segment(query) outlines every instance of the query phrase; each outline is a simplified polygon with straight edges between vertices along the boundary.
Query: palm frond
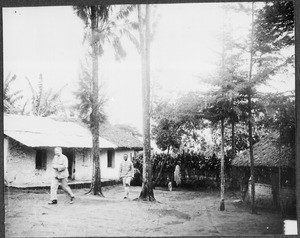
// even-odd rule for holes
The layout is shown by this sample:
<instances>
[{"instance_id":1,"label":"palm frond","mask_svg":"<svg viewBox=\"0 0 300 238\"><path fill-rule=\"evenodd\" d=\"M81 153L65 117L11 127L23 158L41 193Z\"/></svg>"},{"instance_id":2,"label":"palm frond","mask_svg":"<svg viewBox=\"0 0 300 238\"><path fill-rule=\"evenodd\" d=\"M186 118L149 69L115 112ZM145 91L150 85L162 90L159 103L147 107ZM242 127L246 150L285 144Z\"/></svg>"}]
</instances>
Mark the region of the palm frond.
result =
<instances>
[{"instance_id":1,"label":"palm frond","mask_svg":"<svg viewBox=\"0 0 300 238\"><path fill-rule=\"evenodd\" d=\"M126 5L124 6L125 5L121 6L116 15L116 20L119 20L127 18L132 11L136 8L136 5Z\"/></svg>"},{"instance_id":2,"label":"palm frond","mask_svg":"<svg viewBox=\"0 0 300 238\"><path fill-rule=\"evenodd\" d=\"M11 73L10 71L6 77L5 76L5 81L3 82L6 82L10 79L11 75Z\"/></svg>"},{"instance_id":3,"label":"palm frond","mask_svg":"<svg viewBox=\"0 0 300 238\"><path fill-rule=\"evenodd\" d=\"M63 91L67 86L67 84L65 85L61 88L55 93L52 95L51 101L55 101L54 102L58 100L59 100L60 97Z\"/></svg>"},{"instance_id":4,"label":"palm frond","mask_svg":"<svg viewBox=\"0 0 300 238\"><path fill-rule=\"evenodd\" d=\"M44 87L43 82L43 78L41 73L39 77L38 88L38 89L36 101L35 108L37 111L37 115L39 115L39 111L41 110L41 106L43 94L43 89Z\"/></svg>"},{"instance_id":5,"label":"palm frond","mask_svg":"<svg viewBox=\"0 0 300 238\"><path fill-rule=\"evenodd\" d=\"M83 21L86 27L89 25L90 15L91 14L90 11L90 6L73 6L73 9L78 17Z\"/></svg>"},{"instance_id":6,"label":"palm frond","mask_svg":"<svg viewBox=\"0 0 300 238\"><path fill-rule=\"evenodd\" d=\"M124 35L129 38L129 39L134 45L140 54L140 43L136 36L133 34L132 33L130 30L124 29L123 32Z\"/></svg>"},{"instance_id":7,"label":"palm frond","mask_svg":"<svg viewBox=\"0 0 300 238\"><path fill-rule=\"evenodd\" d=\"M118 61L126 57L126 51L125 51L121 42L119 38L115 38L113 42L113 46L115 51L115 57L117 61L118 59Z\"/></svg>"},{"instance_id":8,"label":"palm frond","mask_svg":"<svg viewBox=\"0 0 300 238\"><path fill-rule=\"evenodd\" d=\"M96 18L99 19L104 22L108 20L109 16L109 13L111 9L111 6L109 5L99 5L98 7L97 5L96 12Z\"/></svg>"},{"instance_id":9,"label":"palm frond","mask_svg":"<svg viewBox=\"0 0 300 238\"><path fill-rule=\"evenodd\" d=\"M9 91L11 83L16 80L16 75L14 75L11 77L10 78L11 73L9 73L6 78L4 82L4 86L3 93L5 95L7 95Z\"/></svg>"},{"instance_id":10,"label":"palm frond","mask_svg":"<svg viewBox=\"0 0 300 238\"><path fill-rule=\"evenodd\" d=\"M10 113L12 107L11 103L7 100L3 100L4 112L9 113Z\"/></svg>"},{"instance_id":11,"label":"palm frond","mask_svg":"<svg viewBox=\"0 0 300 238\"><path fill-rule=\"evenodd\" d=\"M14 104L22 99L23 99L24 96L19 94L23 91L21 90L20 90L11 95L11 101L10 99L11 104L13 104L14 106Z\"/></svg>"},{"instance_id":12,"label":"palm frond","mask_svg":"<svg viewBox=\"0 0 300 238\"><path fill-rule=\"evenodd\" d=\"M25 77L28 83L29 87L31 91L31 95L32 103L33 105L36 97L36 92L31 83L29 79L27 78L29 77Z\"/></svg>"}]
</instances>

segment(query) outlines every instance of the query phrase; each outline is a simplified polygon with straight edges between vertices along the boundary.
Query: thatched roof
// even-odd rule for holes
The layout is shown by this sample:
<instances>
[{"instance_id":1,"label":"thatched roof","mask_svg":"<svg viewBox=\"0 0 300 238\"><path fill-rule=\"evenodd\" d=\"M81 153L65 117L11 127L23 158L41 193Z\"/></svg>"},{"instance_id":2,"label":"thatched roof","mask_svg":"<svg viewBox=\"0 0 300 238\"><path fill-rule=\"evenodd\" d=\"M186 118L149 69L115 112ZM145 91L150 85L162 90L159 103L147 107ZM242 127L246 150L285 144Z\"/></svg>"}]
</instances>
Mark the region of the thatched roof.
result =
<instances>
[{"instance_id":1,"label":"thatched roof","mask_svg":"<svg viewBox=\"0 0 300 238\"><path fill-rule=\"evenodd\" d=\"M277 140L278 136L274 134L263 138L253 146L254 162L254 166L269 167L290 167L295 168L295 151L291 147L283 146L280 156ZM236 155L236 158L232 162L232 166L250 166L250 158L249 149Z\"/></svg>"},{"instance_id":2,"label":"thatched roof","mask_svg":"<svg viewBox=\"0 0 300 238\"><path fill-rule=\"evenodd\" d=\"M111 125L107 123L100 125L100 136L105 139L113 143L119 147L120 148L126 148L142 150L143 149L143 145L141 141L130 133Z\"/></svg>"}]
</instances>

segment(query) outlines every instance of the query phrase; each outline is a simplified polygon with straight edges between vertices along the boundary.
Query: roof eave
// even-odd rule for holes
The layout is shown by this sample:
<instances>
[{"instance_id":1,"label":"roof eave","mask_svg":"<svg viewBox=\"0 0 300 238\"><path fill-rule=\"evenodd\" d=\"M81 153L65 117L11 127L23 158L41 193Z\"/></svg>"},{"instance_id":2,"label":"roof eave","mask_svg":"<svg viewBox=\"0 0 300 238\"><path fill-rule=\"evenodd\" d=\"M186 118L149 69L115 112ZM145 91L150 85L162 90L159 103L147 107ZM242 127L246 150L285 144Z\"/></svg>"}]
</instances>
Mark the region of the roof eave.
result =
<instances>
[{"instance_id":1,"label":"roof eave","mask_svg":"<svg viewBox=\"0 0 300 238\"><path fill-rule=\"evenodd\" d=\"M143 147L131 147L121 146L115 149L122 150L127 150L125 149L133 150L137 150L135 151L140 150L138 151L143 150Z\"/></svg>"}]
</instances>

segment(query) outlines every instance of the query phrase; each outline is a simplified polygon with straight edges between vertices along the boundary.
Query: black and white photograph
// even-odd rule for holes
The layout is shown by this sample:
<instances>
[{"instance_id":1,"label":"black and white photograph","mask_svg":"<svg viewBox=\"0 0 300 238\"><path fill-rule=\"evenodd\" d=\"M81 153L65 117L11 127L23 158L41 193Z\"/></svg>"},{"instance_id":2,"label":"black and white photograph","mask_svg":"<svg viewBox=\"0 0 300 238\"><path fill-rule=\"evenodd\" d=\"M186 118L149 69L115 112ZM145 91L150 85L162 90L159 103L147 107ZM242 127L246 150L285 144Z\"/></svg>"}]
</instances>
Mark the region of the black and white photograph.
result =
<instances>
[{"instance_id":1,"label":"black and white photograph","mask_svg":"<svg viewBox=\"0 0 300 238\"><path fill-rule=\"evenodd\" d=\"M297 186L299 189L299 140L297 118L296 71L300 60L295 55L295 1L279 1L263 2L181 2L130 4L102 2L85 3L81 1L72 5L16 5L2 7L3 61L3 128L4 222L5 237L69 237L204 236L244 236L297 235Z\"/></svg>"}]
</instances>

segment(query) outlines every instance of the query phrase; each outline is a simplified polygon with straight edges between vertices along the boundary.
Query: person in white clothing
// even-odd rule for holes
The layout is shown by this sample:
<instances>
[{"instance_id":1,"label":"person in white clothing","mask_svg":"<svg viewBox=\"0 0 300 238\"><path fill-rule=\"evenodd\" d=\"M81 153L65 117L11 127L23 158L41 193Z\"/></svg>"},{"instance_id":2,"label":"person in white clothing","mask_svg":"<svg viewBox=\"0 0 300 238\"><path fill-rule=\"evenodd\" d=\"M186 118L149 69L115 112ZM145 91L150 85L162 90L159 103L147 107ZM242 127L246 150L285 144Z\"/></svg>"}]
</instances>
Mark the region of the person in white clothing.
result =
<instances>
[{"instance_id":1,"label":"person in white clothing","mask_svg":"<svg viewBox=\"0 0 300 238\"><path fill-rule=\"evenodd\" d=\"M124 154L123 159L124 157L124 161L121 162L119 173L119 178L123 180L123 184L125 192L125 194L124 199L128 198L129 194L129 189L131 180L134 176L134 170L132 162L129 160L128 159L128 155L126 154Z\"/></svg>"},{"instance_id":2,"label":"person in white clothing","mask_svg":"<svg viewBox=\"0 0 300 238\"><path fill-rule=\"evenodd\" d=\"M177 187L178 186L181 184L181 179L180 166L178 163L175 168L174 175L174 179Z\"/></svg>"},{"instance_id":3,"label":"person in white clothing","mask_svg":"<svg viewBox=\"0 0 300 238\"><path fill-rule=\"evenodd\" d=\"M68 185L67 180L69 175L68 168L68 160L66 156L62 154L62 148L57 146L54 150L55 155L53 161L52 160L53 175L51 185L50 199L49 205L57 204L57 190L60 183L62 188L70 197L70 203L72 204L74 201L74 195L71 189Z\"/></svg>"}]
</instances>

